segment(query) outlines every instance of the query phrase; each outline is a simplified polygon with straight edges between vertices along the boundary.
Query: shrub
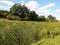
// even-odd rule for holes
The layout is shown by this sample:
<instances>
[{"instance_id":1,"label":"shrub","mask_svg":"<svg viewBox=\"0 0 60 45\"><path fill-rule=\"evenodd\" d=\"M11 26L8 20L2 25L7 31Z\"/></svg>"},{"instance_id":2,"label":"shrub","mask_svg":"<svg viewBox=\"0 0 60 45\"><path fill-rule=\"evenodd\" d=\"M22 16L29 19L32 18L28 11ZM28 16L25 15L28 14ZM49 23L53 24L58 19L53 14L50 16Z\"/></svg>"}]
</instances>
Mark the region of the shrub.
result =
<instances>
[{"instance_id":1,"label":"shrub","mask_svg":"<svg viewBox=\"0 0 60 45\"><path fill-rule=\"evenodd\" d=\"M0 13L0 18L6 18L6 16L4 14Z\"/></svg>"},{"instance_id":2,"label":"shrub","mask_svg":"<svg viewBox=\"0 0 60 45\"><path fill-rule=\"evenodd\" d=\"M8 20L13 20L13 17L11 15L7 15L9 16L6 16Z\"/></svg>"}]
</instances>

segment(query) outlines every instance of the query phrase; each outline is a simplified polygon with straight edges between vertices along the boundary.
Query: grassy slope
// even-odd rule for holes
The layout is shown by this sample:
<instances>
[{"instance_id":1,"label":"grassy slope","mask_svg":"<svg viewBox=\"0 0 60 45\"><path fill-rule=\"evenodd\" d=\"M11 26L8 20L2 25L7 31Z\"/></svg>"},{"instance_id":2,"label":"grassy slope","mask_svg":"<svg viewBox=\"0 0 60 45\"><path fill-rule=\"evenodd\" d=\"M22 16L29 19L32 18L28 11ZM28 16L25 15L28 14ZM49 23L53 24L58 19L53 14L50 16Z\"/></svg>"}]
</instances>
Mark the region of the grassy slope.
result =
<instances>
[{"instance_id":1,"label":"grassy slope","mask_svg":"<svg viewBox=\"0 0 60 45\"><path fill-rule=\"evenodd\" d=\"M28 22L28 21L11 21L12 20L0 19L0 43L1 45L18 45L18 41L17 40L19 38L19 36L22 36L20 35L21 34L23 35L23 40L24 42L28 42L28 41L26 41L28 37L28 39L30 39L32 41L34 37L34 35L37 30L41 30L39 31L38 36L43 38L40 41L37 41L37 43L33 43L35 45L37 44L37 45L60 45L60 32L59 31L60 31L60 22L32 22L32 21L30 21ZM50 34L51 36L50 37L52 37L56 32L57 36L55 36L55 38L53 39L53 38L44 38L47 37L47 34L46 34L47 32L49 30L51 34ZM21 44L21 45L24 45L24 44ZM22 32L21 32L22 29ZM15 33L17 33L15 34ZM44 36L44 35L46 35ZM47 31L46 31L47 30ZM27 34L28 34L28 35ZM25 39L26 39L26 40ZM9 42L10 41L10 42ZM11 41L12 41L12 42ZM11 42L11 43L10 42ZM27 44L26 45L27 45Z\"/></svg>"},{"instance_id":2,"label":"grassy slope","mask_svg":"<svg viewBox=\"0 0 60 45\"><path fill-rule=\"evenodd\" d=\"M41 40L36 43L32 43L31 45L33 44L36 45L60 45L60 35L58 36L56 36L55 39L50 38L46 38Z\"/></svg>"}]
</instances>

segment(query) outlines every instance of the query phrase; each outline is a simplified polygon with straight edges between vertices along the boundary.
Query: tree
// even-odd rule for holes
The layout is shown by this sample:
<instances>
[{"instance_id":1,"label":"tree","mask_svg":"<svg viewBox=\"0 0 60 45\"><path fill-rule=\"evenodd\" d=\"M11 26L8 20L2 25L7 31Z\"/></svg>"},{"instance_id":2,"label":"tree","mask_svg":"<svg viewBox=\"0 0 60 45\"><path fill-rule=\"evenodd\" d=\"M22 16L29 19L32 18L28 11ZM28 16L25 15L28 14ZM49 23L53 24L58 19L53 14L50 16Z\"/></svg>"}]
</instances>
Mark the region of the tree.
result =
<instances>
[{"instance_id":1,"label":"tree","mask_svg":"<svg viewBox=\"0 0 60 45\"><path fill-rule=\"evenodd\" d=\"M29 14L29 10L24 4L22 7L21 5L21 10L19 16L22 20L23 19Z\"/></svg>"},{"instance_id":2,"label":"tree","mask_svg":"<svg viewBox=\"0 0 60 45\"><path fill-rule=\"evenodd\" d=\"M29 9L24 5L22 6L19 4L20 5L16 4L14 5L10 8L10 12L17 16L20 16L18 17L22 19L20 20L24 20L24 18L28 15L29 11Z\"/></svg>"},{"instance_id":3,"label":"tree","mask_svg":"<svg viewBox=\"0 0 60 45\"><path fill-rule=\"evenodd\" d=\"M37 21L37 16L38 16L35 11L30 11L29 15L29 19L33 21Z\"/></svg>"},{"instance_id":4,"label":"tree","mask_svg":"<svg viewBox=\"0 0 60 45\"><path fill-rule=\"evenodd\" d=\"M56 21L56 17L54 17L51 15L48 16L49 21Z\"/></svg>"},{"instance_id":5,"label":"tree","mask_svg":"<svg viewBox=\"0 0 60 45\"><path fill-rule=\"evenodd\" d=\"M38 21L46 21L46 20L45 16L38 16Z\"/></svg>"},{"instance_id":6,"label":"tree","mask_svg":"<svg viewBox=\"0 0 60 45\"><path fill-rule=\"evenodd\" d=\"M22 5L14 4L10 9L10 13L11 13L16 16L20 15L19 14L19 9L21 6Z\"/></svg>"},{"instance_id":7,"label":"tree","mask_svg":"<svg viewBox=\"0 0 60 45\"><path fill-rule=\"evenodd\" d=\"M6 17L9 13L9 12L4 10L0 10L0 18L6 18Z\"/></svg>"},{"instance_id":8,"label":"tree","mask_svg":"<svg viewBox=\"0 0 60 45\"><path fill-rule=\"evenodd\" d=\"M6 16L4 14L0 13L0 18L6 18Z\"/></svg>"},{"instance_id":9,"label":"tree","mask_svg":"<svg viewBox=\"0 0 60 45\"><path fill-rule=\"evenodd\" d=\"M8 11L4 10L0 10L0 14L6 17L9 13Z\"/></svg>"}]
</instances>

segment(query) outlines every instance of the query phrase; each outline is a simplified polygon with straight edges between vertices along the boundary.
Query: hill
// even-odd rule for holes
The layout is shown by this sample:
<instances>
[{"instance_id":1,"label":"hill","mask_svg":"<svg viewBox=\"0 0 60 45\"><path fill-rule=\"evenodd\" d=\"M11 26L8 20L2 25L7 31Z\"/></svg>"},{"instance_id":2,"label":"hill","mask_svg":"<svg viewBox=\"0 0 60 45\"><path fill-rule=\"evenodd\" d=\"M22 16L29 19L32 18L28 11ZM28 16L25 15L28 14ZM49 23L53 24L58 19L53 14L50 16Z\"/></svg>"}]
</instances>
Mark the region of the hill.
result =
<instances>
[{"instance_id":1,"label":"hill","mask_svg":"<svg viewBox=\"0 0 60 45\"><path fill-rule=\"evenodd\" d=\"M41 22L27 21L21 21L13 20L15 21L4 19L0 19L0 45L60 45L60 22Z\"/></svg>"}]
</instances>

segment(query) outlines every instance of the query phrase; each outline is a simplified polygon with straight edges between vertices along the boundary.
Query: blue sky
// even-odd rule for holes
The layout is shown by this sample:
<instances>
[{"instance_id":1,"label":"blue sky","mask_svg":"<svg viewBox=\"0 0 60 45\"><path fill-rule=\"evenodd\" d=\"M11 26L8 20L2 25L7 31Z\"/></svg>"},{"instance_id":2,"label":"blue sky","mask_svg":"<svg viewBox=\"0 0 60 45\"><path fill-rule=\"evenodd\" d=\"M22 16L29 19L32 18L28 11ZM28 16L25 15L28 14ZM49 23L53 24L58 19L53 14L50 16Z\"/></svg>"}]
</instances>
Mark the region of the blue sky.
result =
<instances>
[{"instance_id":1,"label":"blue sky","mask_svg":"<svg viewBox=\"0 0 60 45\"><path fill-rule=\"evenodd\" d=\"M50 14L56 17L58 18L56 19L60 19L60 0L25 0L23 1L26 6L31 10L37 11L35 12L40 15L45 15L46 17ZM21 0L1 0L0 3L0 10L5 10L9 11L12 6L16 3L17 3L21 4Z\"/></svg>"}]
</instances>

